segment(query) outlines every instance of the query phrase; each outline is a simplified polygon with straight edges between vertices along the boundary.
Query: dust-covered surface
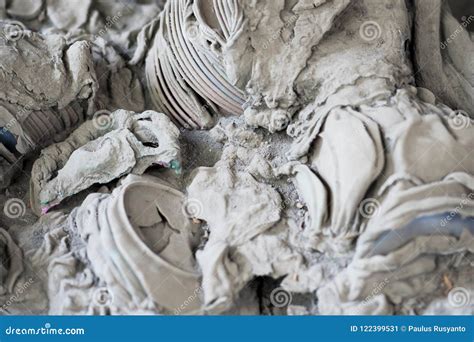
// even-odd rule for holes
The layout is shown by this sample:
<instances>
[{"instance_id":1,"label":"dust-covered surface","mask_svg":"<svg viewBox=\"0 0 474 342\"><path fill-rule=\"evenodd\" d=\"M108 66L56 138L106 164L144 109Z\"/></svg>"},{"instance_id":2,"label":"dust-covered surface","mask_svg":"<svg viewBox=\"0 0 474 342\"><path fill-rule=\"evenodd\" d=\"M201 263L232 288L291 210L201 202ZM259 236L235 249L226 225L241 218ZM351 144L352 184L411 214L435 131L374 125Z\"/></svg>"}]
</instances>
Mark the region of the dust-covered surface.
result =
<instances>
[{"instance_id":1,"label":"dust-covered surface","mask_svg":"<svg viewBox=\"0 0 474 342\"><path fill-rule=\"evenodd\" d=\"M251 315L386 314L473 314L474 220L474 67L472 63L474 14L469 2L419 0L270 1L220 0L118 1L14 0L0 2L0 277L1 314L224 314Z\"/></svg>"}]
</instances>

